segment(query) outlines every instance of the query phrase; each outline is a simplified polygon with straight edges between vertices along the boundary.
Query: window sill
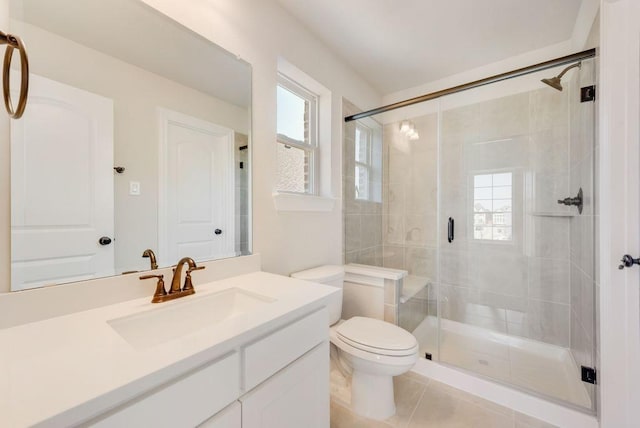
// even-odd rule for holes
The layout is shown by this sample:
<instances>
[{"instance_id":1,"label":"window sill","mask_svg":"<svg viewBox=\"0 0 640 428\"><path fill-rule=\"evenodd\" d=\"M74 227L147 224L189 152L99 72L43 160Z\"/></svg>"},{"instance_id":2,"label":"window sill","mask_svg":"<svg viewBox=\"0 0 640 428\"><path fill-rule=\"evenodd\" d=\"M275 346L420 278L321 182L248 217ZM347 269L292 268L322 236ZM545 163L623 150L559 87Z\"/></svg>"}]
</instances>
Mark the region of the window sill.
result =
<instances>
[{"instance_id":1,"label":"window sill","mask_svg":"<svg viewBox=\"0 0 640 428\"><path fill-rule=\"evenodd\" d=\"M302 212L329 212L333 210L336 200L335 198L299 194L275 192L273 195L274 203L277 211Z\"/></svg>"}]
</instances>

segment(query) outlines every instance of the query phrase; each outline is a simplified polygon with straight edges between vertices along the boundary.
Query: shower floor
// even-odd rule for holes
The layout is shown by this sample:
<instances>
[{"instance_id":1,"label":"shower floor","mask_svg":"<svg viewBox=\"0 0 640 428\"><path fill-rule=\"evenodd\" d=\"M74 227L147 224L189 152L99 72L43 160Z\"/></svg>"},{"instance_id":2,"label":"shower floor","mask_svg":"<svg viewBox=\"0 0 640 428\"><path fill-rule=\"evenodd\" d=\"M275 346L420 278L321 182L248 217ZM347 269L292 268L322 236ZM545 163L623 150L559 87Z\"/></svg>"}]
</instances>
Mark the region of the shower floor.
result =
<instances>
[{"instance_id":1,"label":"shower floor","mask_svg":"<svg viewBox=\"0 0 640 428\"><path fill-rule=\"evenodd\" d=\"M522 387L587 408L591 408L591 400L585 387L580 378L580 372L568 349L528 339L510 336L485 329L449 320L442 319L440 356L438 360L506 383ZM436 360L438 334L437 317L427 317L413 332L420 345L420 354L431 353Z\"/></svg>"}]
</instances>

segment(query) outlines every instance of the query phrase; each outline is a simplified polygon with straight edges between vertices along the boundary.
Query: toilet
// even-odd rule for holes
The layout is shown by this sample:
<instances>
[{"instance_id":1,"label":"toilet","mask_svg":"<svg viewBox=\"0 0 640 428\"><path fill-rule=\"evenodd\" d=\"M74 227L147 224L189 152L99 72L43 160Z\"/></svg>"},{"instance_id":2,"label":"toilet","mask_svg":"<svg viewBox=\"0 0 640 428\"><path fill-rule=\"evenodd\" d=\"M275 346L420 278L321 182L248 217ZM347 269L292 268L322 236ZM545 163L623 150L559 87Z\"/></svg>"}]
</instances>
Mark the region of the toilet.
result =
<instances>
[{"instance_id":1,"label":"toilet","mask_svg":"<svg viewBox=\"0 0 640 428\"><path fill-rule=\"evenodd\" d=\"M357 414L371 419L382 420L393 416L396 411L394 396L393 377L409 371L418 360L418 343L413 335L399 327L384 321L371 318L356 316L347 320L341 320L342 300L342 292L339 297L329 305L330 341L336 352L340 364L346 365L352 373L351 408ZM329 285L343 289L344 266L327 265L291 274L295 278Z\"/></svg>"}]
</instances>

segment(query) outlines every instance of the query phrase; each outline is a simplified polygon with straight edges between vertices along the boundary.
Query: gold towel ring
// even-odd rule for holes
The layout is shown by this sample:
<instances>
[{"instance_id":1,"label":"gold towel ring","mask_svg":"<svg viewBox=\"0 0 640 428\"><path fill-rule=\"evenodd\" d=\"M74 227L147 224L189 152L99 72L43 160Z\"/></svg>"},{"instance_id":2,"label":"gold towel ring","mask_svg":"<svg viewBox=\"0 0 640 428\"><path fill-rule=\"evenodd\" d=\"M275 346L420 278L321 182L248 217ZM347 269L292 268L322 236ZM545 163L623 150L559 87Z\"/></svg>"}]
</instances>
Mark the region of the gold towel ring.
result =
<instances>
[{"instance_id":1,"label":"gold towel ring","mask_svg":"<svg viewBox=\"0 0 640 428\"><path fill-rule=\"evenodd\" d=\"M7 47L5 52L2 77L3 83L3 93L5 106L8 113L11 118L18 119L22 116L26 107L29 85L29 63L25 47L22 41L19 37L9 34L3 35L6 39ZM18 104L14 111L10 91L10 71L13 52L16 48L20 51L21 71L21 83Z\"/></svg>"}]
</instances>

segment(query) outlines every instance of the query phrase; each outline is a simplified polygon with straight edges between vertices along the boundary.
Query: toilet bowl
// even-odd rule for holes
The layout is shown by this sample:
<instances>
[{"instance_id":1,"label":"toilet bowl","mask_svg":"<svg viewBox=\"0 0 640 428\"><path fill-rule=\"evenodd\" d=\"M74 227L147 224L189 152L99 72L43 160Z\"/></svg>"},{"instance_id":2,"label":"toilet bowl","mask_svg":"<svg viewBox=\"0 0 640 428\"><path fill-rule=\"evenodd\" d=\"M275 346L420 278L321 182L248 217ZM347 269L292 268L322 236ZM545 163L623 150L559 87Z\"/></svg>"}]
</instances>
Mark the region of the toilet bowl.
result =
<instances>
[{"instance_id":1,"label":"toilet bowl","mask_svg":"<svg viewBox=\"0 0 640 428\"><path fill-rule=\"evenodd\" d=\"M409 371L418 360L418 343L413 335L399 327L385 321L357 316L344 321L340 319L342 296L339 292L339 297L329 305L330 321L330 339L342 366L347 366L352 375L351 388L351 407L354 413L373 419L382 420L394 415L396 410L394 399L393 377ZM341 288L344 275L344 270L342 266L329 265L294 273L292 277L325 284Z\"/></svg>"}]
</instances>

